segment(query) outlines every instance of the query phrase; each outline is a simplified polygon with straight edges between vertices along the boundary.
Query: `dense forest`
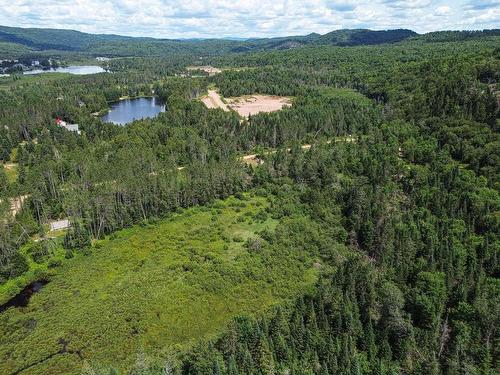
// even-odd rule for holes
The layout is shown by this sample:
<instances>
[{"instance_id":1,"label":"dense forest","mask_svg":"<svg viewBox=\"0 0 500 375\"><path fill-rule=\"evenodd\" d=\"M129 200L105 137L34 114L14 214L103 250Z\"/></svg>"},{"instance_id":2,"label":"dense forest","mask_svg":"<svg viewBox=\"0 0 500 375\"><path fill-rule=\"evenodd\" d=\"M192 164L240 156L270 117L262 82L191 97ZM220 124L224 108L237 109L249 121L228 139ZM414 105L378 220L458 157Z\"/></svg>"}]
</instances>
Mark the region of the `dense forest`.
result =
<instances>
[{"instance_id":1,"label":"dense forest","mask_svg":"<svg viewBox=\"0 0 500 375\"><path fill-rule=\"evenodd\" d=\"M296 259L315 270L315 284L297 296L288 296L260 314L234 314L221 331L181 348L143 347L134 359L97 360L61 341L64 349L29 360L22 359L29 323L9 310L0 314L0 371L7 374L43 373L43 365L55 355L77 354L78 369L61 365L52 373L123 374L485 374L499 372L500 285L499 281L500 181L500 59L499 36L494 32L431 34L394 44L344 47L396 41L402 36L365 35L371 43L358 43L360 34L320 36L342 46L309 46L298 48L211 56L202 62L225 69L219 75L194 77L184 76L185 67L197 63L189 52L165 58L135 57L113 59L108 63L112 72L79 77L54 74L35 78L15 76L0 79L0 190L0 304L5 302L34 280L64 277L67 263L96 256L104 248L101 241L114 241L125 228L151 226L191 207L222 210L215 202L236 196L243 200L248 192L266 199L270 206L252 214L251 223L272 223L250 237L240 246L272 271L278 261L289 277L298 277ZM280 111L241 118L235 111L209 110L197 99L213 86L227 98L257 93L293 97L293 105ZM139 120L122 127L101 121L97 115L121 98L153 95L165 100L167 111L154 118ZM48 222L68 217L71 227L55 241L47 231ZM55 117L81 126L81 135L57 127ZM257 153L263 163L252 167L241 162L241 156ZM217 273L225 281L239 277L217 263ZM17 362L10 359L10 340L19 340ZM270 271L261 278L272 284L285 283ZM22 209L11 215L11 202L21 200Z\"/></svg>"}]
</instances>

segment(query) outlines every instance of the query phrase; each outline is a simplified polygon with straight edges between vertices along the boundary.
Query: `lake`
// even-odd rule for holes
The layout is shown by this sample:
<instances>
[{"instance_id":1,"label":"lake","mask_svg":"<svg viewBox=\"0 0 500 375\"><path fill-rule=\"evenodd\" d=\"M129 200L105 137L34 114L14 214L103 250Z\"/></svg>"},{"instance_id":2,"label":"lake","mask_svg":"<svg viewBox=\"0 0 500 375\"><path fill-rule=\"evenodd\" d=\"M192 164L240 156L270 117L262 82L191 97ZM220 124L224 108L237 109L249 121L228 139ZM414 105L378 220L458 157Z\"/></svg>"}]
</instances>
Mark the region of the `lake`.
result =
<instances>
[{"instance_id":1,"label":"lake","mask_svg":"<svg viewBox=\"0 0 500 375\"><path fill-rule=\"evenodd\" d=\"M24 74L28 75L32 75L44 73L49 73L56 72L73 74L77 75L81 75L101 73L106 71L102 67L98 66L87 66L81 65L83 66L75 66L61 67L53 69L46 70L38 69L33 70L24 72Z\"/></svg>"},{"instance_id":2,"label":"lake","mask_svg":"<svg viewBox=\"0 0 500 375\"><path fill-rule=\"evenodd\" d=\"M147 98L143 98L127 99L111 104L111 109L107 114L101 117L102 122L111 122L118 125L124 125L133 121L146 118L151 118L156 116L160 113L165 111L165 103L161 99L154 97Z\"/></svg>"}]
</instances>

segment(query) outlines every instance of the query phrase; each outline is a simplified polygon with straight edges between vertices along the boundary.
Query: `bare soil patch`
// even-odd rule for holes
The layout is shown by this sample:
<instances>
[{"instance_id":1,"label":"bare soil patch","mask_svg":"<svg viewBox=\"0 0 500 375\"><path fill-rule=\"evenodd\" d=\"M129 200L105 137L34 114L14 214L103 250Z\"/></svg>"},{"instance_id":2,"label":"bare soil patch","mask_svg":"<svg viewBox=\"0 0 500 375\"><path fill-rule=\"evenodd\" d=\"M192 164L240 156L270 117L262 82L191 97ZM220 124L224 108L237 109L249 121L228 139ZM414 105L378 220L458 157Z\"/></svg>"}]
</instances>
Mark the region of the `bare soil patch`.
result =
<instances>
[{"instance_id":1,"label":"bare soil patch","mask_svg":"<svg viewBox=\"0 0 500 375\"><path fill-rule=\"evenodd\" d=\"M261 95L252 95L250 96L246 96L227 99L228 105L231 109L235 110L241 116L247 118L252 115L254 115L262 112L267 113L281 110L284 107L288 107L292 105L290 98L277 96Z\"/></svg>"},{"instance_id":2,"label":"bare soil patch","mask_svg":"<svg viewBox=\"0 0 500 375\"><path fill-rule=\"evenodd\" d=\"M218 92L214 90L208 90L208 95L201 97L201 101L210 109L219 108L223 109L225 111L229 111L229 109L222 99Z\"/></svg>"},{"instance_id":3,"label":"bare soil patch","mask_svg":"<svg viewBox=\"0 0 500 375\"><path fill-rule=\"evenodd\" d=\"M223 99L216 90L208 90L208 94L200 98L203 103L210 109L216 108L220 108L225 111L234 110L241 116L245 118L262 112L267 113L281 110L282 108L291 106L292 104L291 99L287 97L264 95L253 95Z\"/></svg>"}]
</instances>

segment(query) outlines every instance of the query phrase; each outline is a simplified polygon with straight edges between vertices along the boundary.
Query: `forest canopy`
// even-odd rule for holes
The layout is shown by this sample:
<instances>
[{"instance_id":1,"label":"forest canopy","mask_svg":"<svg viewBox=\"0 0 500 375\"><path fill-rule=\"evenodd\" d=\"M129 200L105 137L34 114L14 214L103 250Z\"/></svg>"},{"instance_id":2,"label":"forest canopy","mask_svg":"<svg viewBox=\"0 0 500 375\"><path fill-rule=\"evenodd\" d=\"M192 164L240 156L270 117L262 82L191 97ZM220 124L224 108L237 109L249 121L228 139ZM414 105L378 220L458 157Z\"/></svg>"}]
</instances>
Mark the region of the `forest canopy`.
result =
<instances>
[{"instance_id":1,"label":"forest canopy","mask_svg":"<svg viewBox=\"0 0 500 375\"><path fill-rule=\"evenodd\" d=\"M498 372L499 342L500 159L499 116L500 37L496 31L431 33L418 37L404 30L387 34L365 35L372 43L356 43L363 33L327 34L330 46L307 42L306 46L283 50L259 46L243 53L209 53L201 63L220 68L220 74L190 74L186 68L200 63L195 41L190 51L165 49L166 56L114 58L107 63L111 73L77 76L54 73L32 77L16 75L0 78L0 305L0 373L67 374L315 374L494 374ZM258 94L292 97L292 105L279 111L241 118L236 112L206 108L199 99L210 88L227 98ZM153 118L137 120L121 127L99 119L116 100L154 95L166 102L166 111ZM137 42L115 39L102 46L117 48L113 53L139 55L149 48L157 50L156 41ZM39 280L49 283L23 308L8 305L18 293ZM199 307L192 321L183 312L181 325L194 331L174 338L171 326L181 316L176 304ZM43 32L10 30L19 39L8 42L45 43ZM80 126L80 135L56 124L56 118ZM237 42L206 41L215 49L233 48ZM50 231L51 223L67 219L70 226L61 231ZM64 34L54 31L52 48L62 46ZM406 39L393 44L377 44L381 35L390 39ZM93 324L89 316L96 316L95 325L86 330L75 321ZM198 324L205 324L202 334L193 333ZM217 315L206 301L217 301ZM106 317L116 317L117 327L112 327ZM199 293L193 303L188 292Z\"/></svg>"}]
</instances>

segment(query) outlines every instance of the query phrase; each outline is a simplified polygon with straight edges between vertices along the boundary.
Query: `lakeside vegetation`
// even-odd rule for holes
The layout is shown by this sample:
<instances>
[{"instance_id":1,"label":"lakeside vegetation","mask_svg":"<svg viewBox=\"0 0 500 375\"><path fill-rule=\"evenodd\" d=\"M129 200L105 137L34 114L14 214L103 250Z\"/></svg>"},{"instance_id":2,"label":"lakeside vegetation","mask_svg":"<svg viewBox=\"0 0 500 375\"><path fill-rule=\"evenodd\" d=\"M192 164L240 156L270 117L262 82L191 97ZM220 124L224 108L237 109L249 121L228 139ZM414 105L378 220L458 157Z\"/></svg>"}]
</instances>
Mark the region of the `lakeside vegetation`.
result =
<instances>
[{"instance_id":1,"label":"lakeside vegetation","mask_svg":"<svg viewBox=\"0 0 500 375\"><path fill-rule=\"evenodd\" d=\"M499 38L494 32L433 34L395 44L349 47L320 46L211 56L202 62L223 68L220 74L204 77L180 77L197 59L184 54L161 57L116 58L109 62L112 72L80 77L58 76L0 80L0 160L19 163L15 182L0 168L0 295L3 302L37 279L51 280L24 308L10 308L0 314L0 363L6 373L169 374L309 374L494 374L498 368L500 285L498 279L500 188L499 86L500 70ZM206 108L197 98L215 85L225 97L257 94L294 96L293 106L273 113L261 113L245 119L232 112ZM168 110L155 118L136 121L124 127L105 124L93 116L119 97L149 95L153 92L167 103ZM46 223L68 217L72 226L52 241ZM56 117L81 125L82 135L65 131L53 124ZM9 200L26 195L24 207L14 218L9 215ZM250 166L240 161L242 156L259 153L263 162Z\"/></svg>"}]
</instances>

